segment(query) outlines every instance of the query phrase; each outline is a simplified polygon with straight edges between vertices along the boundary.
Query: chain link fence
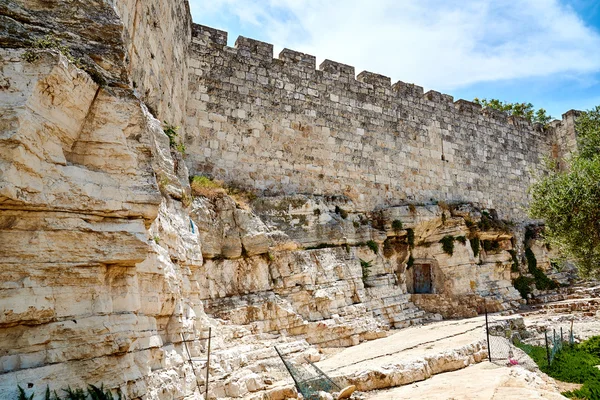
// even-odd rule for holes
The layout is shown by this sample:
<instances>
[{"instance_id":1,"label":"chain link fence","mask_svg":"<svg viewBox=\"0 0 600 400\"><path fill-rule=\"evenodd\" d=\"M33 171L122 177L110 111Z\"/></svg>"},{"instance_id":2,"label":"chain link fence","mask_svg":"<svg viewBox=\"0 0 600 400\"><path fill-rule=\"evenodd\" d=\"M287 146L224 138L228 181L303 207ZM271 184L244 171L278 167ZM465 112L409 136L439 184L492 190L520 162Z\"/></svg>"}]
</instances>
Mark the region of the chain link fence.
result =
<instances>
[{"instance_id":1,"label":"chain link fence","mask_svg":"<svg viewBox=\"0 0 600 400\"><path fill-rule=\"evenodd\" d=\"M489 360L494 363L508 366L519 365L529 370L534 370L539 367L531 358L544 359L549 367L555 356L566 344L574 344L573 326L572 322L569 330L561 326L554 328L545 327L543 331L526 329L522 318L494 318L486 314L486 334Z\"/></svg>"}]
</instances>

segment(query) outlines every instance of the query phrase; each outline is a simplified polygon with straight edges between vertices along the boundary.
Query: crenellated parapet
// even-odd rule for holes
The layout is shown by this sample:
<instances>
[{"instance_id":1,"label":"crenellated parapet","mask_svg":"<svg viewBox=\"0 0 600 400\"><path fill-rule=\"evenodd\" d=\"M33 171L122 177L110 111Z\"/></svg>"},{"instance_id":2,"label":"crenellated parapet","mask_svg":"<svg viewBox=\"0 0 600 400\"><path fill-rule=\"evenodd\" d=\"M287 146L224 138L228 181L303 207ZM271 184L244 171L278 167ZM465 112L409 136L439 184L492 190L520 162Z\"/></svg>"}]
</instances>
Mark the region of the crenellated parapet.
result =
<instances>
[{"instance_id":1,"label":"crenellated parapet","mask_svg":"<svg viewBox=\"0 0 600 400\"><path fill-rule=\"evenodd\" d=\"M413 84L407 83L399 81L392 85L392 90L400 95L400 96L407 95L415 97L419 97L423 95L424 91L423 92L423 87Z\"/></svg>"},{"instance_id":2,"label":"crenellated parapet","mask_svg":"<svg viewBox=\"0 0 600 400\"><path fill-rule=\"evenodd\" d=\"M366 71L364 71L357 75L357 81L362 82L367 84L371 84L375 86L379 86L387 88L391 88L391 78L386 76Z\"/></svg>"},{"instance_id":3,"label":"crenellated parapet","mask_svg":"<svg viewBox=\"0 0 600 400\"><path fill-rule=\"evenodd\" d=\"M282 50L279 54L279 59L284 62L290 65L301 68L306 69L316 70L316 57L311 55L291 50L286 48Z\"/></svg>"},{"instance_id":4,"label":"crenellated parapet","mask_svg":"<svg viewBox=\"0 0 600 400\"><path fill-rule=\"evenodd\" d=\"M190 134L188 163L194 173L204 173L267 193L301 193L348 195L367 208L406 202L426 202L435 200L476 202L522 218L528 201L527 189L544 156L556 153L557 147L570 145L567 139L558 144L555 129L572 130L570 123L553 123L550 128L534 125L525 119L505 114L434 90L425 91L420 86L399 81L392 84L390 77L368 71L356 72L354 66L326 59L317 66L315 56L284 48L275 59L272 44L239 36L234 47L227 46L227 32L194 24L191 53L192 77L190 81L191 102L187 112Z\"/></svg>"},{"instance_id":5,"label":"crenellated parapet","mask_svg":"<svg viewBox=\"0 0 600 400\"><path fill-rule=\"evenodd\" d=\"M322 71L328 78L336 80L342 79L365 85L361 87L375 91L375 88L389 89L400 98L407 96L416 97L421 97L430 102L441 105L447 105L452 102L459 113L479 114L495 123L499 123L522 127L530 126L534 131L540 128L533 127L529 121L520 117L509 116L501 111L485 108L478 104L468 100L461 99L454 101L453 96L433 90L424 93L423 88L417 85L398 81L392 84L390 77L367 71L363 71L356 75L354 66L326 59L316 68L316 56L285 48L279 54L277 58L273 58L273 45L268 43L248 38L242 36L238 37L233 48L227 46L227 32L199 24L193 24L192 35L195 40L199 40L206 46L214 47L227 50L255 62L261 62L265 65L272 64L274 60L281 61L278 65L282 65L284 69L293 70L300 69L306 72Z\"/></svg>"},{"instance_id":6,"label":"crenellated parapet","mask_svg":"<svg viewBox=\"0 0 600 400\"><path fill-rule=\"evenodd\" d=\"M195 39L201 40L207 45L213 45L222 47L227 45L228 33L224 31L198 24L192 24L192 37Z\"/></svg>"}]
</instances>

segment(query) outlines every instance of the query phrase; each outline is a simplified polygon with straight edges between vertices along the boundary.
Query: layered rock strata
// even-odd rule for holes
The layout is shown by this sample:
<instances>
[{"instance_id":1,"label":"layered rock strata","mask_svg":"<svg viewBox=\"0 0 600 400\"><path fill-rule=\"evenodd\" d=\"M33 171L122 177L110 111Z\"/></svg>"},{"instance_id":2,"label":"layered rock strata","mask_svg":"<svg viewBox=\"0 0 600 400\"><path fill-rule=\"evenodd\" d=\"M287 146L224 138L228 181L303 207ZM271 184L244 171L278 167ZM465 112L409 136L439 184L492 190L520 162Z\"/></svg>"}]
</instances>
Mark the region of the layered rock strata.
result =
<instances>
[{"instance_id":1,"label":"layered rock strata","mask_svg":"<svg viewBox=\"0 0 600 400\"><path fill-rule=\"evenodd\" d=\"M503 310L519 305L519 296L510 284L512 233L478 225L484 214L470 206L448 208L442 204L390 206L373 210L364 199L369 189L383 190L385 184L367 185L364 193L335 183L336 197L316 189L314 194L261 197L244 204L221 192L194 197L189 182L188 164L198 171L199 152L213 158L213 141L200 150L196 128L205 133L245 118L243 107L233 115L212 114L199 80L200 70L217 71L187 60L192 30L187 1L67 1L58 6L42 0L10 0L0 4L0 228L0 398L15 398L19 384L30 393L95 384L123 393L129 399L202 399L205 386L207 333L213 329L210 393L218 398L260 396L276 399L294 396L294 392L274 384L287 376L272 346L276 346L296 362L317 361L326 347L348 346L387 335L390 329L407 327L428 320L477 314L485 298L490 309ZM442 128L434 123L429 130L406 128L422 139ZM431 109L449 99L432 94L426 102ZM486 240L494 245L475 254L474 241ZM453 254L443 249L442 239L453 237ZM418 186L407 180L405 194L417 194ZM293 125L309 137L314 131L308 125ZM413 270L428 271L424 287ZM172 127L179 136L169 138L164 132L165 124ZM251 125L252 135L264 133L259 126ZM387 194L386 203L405 204ZM503 134L516 130L501 124ZM188 84L197 90L188 98ZM256 50L245 47L242 55ZM506 186L513 195L519 189ZM445 192L439 188L425 194Z\"/></svg>"}]
</instances>

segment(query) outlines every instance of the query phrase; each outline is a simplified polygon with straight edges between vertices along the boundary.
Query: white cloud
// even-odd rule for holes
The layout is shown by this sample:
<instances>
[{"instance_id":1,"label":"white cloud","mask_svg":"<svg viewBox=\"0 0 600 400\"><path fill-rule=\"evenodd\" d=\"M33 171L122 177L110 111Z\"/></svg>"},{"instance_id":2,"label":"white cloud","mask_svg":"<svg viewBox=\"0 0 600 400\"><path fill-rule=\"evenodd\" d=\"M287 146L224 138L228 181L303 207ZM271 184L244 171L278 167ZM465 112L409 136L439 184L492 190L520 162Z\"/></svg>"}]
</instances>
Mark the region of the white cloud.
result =
<instances>
[{"instance_id":1,"label":"white cloud","mask_svg":"<svg viewBox=\"0 0 600 400\"><path fill-rule=\"evenodd\" d=\"M391 76L393 80L411 82L438 90L447 90L483 81L549 76L555 74L580 74L600 71L600 34L585 24L572 9L555 0L346 0L216 0L210 1L190 0L198 23L202 23L214 15L232 15L245 25L261 31L264 39L280 49L284 47L313 54L320 60L327 58L355 66L358 74L363 69Z\"/></svg>"}]
</instances>

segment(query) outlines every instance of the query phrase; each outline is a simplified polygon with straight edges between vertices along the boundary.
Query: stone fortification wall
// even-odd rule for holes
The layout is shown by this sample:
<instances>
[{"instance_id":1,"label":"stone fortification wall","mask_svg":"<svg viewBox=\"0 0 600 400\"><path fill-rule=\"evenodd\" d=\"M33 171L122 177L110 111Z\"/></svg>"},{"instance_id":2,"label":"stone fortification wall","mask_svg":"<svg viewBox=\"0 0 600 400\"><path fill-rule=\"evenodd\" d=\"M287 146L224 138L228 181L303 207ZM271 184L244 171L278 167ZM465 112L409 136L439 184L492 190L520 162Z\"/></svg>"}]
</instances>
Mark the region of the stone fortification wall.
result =
<instances>
[{"instance_id":1,"label":"stone fortification wall","mask_svg":"<svg viewBox=\"0 0 600 400\"><path fill-rule=\"evenodd\" d=\"M171 0L166 7L163 0L124 0L115 2L115 7L122 21L128 62L126 68L131 85L158 119L182 128L185 115L185 104L187 97L188 48L191 38L191 18L188 0Z\"/></svg>"},{"instance_id":2,"label":"stone fortification wall","mask_svg":"<svg viewBox=\"0 0 600 400\"><path fill-rule=\"evenodd\" d=\"M190 57L189 98L187 113L188 165L192 173L205 174L270 193L307 193L331 195L345 194L366 208L409 202L428 202L432 200L470 201L498 209L502 217L522 218L532 171L538 170L542 156L551 154L555 131L541 129L520 118L513 118L464 100L453 101L451 96L432 91L424 93L421 87L401 82L391 84L390 78L368 72L355 76L354 67L326 60L315 70L315 57L285 49L274 59L272 45L242 37L238 37L234 48L226 46L228 33L194 24Z\"/></svg>"},{"instance_id":3,"label":"stone fortification wall","mask_svg":"<svg viewBox=\"0 0 600 400\"><path fill-rule=\"evenodd\" d=\"M553 121L551 125L555 133L556 140L553 147L553 152L552 156L559 161L560 165L563 169L565 166L565 159L569 157L574 149L577 147L577 137L575 127L575 121L580 112L575 110L571 110L562 115L562 121Z\"/></svg>"}]
</instances>

